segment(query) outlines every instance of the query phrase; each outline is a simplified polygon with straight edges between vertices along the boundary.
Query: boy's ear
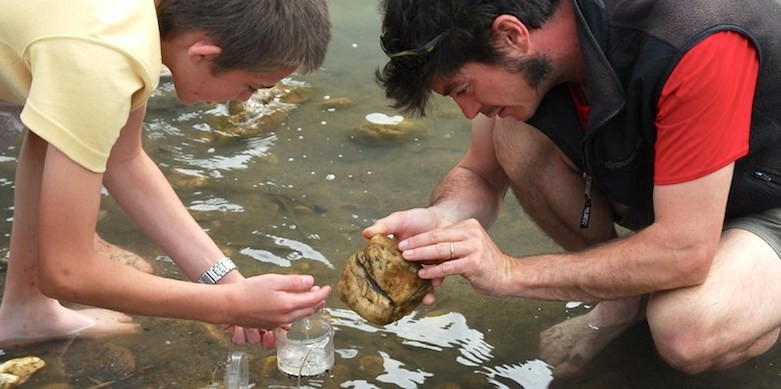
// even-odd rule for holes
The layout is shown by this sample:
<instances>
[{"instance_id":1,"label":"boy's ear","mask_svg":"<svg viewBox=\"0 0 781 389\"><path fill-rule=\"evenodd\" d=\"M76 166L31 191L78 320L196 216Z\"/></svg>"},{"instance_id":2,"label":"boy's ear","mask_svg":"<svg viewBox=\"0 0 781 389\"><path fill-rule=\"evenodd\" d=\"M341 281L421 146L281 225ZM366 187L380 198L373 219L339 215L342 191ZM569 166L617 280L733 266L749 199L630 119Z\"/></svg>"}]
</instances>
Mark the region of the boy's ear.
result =
<instances>
[{"instance_id":1,"label":"boy's ear","mask_svg":"<svg viewBox=\"0 0 781 389\"><path fill-rule=\"evenodd\" d=\"M196 62L210 59L215 56L221 53L222 49L211 41L207 39L198 39L193 42L189 47L188 51L188 55Z\"/></svg>"}]
</instances>

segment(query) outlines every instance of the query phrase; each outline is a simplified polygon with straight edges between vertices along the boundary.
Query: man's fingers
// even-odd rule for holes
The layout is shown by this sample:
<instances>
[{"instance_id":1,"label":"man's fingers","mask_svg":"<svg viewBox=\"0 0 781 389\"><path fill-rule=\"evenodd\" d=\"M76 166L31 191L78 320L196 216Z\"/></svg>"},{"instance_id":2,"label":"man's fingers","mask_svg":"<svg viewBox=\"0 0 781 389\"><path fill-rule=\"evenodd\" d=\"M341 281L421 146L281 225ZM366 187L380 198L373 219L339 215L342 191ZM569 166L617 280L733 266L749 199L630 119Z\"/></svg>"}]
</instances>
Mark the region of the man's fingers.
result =
<instances>
[{"instance_id":1,"label":"man's fingers","mask_svg":"<svg viewBox=\"0 0 781 389\"><path fill-rule=\"evenodd\" d=\"M364 238L369 239L373 236L377 234L388 234L388 230L386 226L382 223L376 223L368 227L363 230L362 234Z\"/></svg>"}]
</instances>

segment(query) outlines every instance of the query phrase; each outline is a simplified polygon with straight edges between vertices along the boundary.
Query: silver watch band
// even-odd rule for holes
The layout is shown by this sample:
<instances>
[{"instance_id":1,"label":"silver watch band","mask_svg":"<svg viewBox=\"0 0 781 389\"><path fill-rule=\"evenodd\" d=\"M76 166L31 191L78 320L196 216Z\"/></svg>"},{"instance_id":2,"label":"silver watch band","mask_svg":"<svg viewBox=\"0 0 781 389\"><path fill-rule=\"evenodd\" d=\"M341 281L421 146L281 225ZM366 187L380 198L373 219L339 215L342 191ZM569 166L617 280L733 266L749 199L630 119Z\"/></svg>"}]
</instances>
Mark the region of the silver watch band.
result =
<instances>
[{"instance_id":1,"label":"silver watch band","mask_svg":"<svg viewBox=\"0 0 781 389\"><path fill-rule=\"evenodd\" d=\"M227 257L223 257L200 276L198 282L205 284L216 284L220 280L228 273L238 267L235 264L231 259Z\"/></svg>"}]
</instances>

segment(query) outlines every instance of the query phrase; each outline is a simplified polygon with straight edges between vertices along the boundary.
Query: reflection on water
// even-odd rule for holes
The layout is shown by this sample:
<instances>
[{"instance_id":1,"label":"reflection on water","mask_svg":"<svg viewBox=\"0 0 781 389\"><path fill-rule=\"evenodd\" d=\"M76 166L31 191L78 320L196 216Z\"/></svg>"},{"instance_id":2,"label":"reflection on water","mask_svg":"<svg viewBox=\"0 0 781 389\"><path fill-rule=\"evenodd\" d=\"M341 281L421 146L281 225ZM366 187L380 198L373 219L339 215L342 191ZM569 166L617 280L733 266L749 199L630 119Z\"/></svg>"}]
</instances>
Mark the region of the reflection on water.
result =
<instances>
[{"instance_id":1,"label":"reflection on water","mask_svg":"<svg viewBox=\"0 0 781 389\"><path fill-rule=\"evenodd\" d=\"M240 253L256 260L273 264L277 266L286 267L292 267L292 261L298 260L307 259L322 263L330 269L334 269L334 265L330 263L327 258L310 246L304 243L290 239L271 235L255 231L253 233L273 240L274 244L282 248L286 248L290 251L284 258L266 250L255 249L248 247L239 250ZM317 239L317 236L311 236L310 239Z\"/></svg>"},{"instance_id":2,"label":"reflection on water","mask_svg":"<svg viewBox=\"0 0 781 389\"><path fill-rule=\"evenodd\" d=\"M364 245L361 230L378 218L397 210L425 205L435 183L460 157L469 138L468 125L452 102L440 101L430 118L415 123L426 130L393 142L370 143L356 131L372 112L395 116L373 79L373 71L385 62L378 46L379 22L375 2L362 0L331 1L335 32L326 65L314 75L294 75L287 81L312 92L284 108L285 114L266 127L253 126L261 117L231 119L231 106L179 106L169 80L165 79L151 102L145 128L145 148L165 173L192 214L246 275L306 273L314 275L318 284L335 285L348 256ZM647 330L642 324L617 340L575 380L561 383L551 377L551 368L537 359L537 334L570 316L585 313L592 305L543 302L506 298L489 298L476 294L464 280L453 278L437 291L437 304L423 307L396 323L382 327L368 324L332 295L327 308L335 328L336 362L328 375L300 381L301 388L600 388L768 388L780 386L776 370L781 355L775 350L743 366L725 372L686 376L669 369L656 356ZM254 347L231 347L217 326L194 322L138 317L144 331L135 336L95 341L57 342L8 353L0 359L31 354L40 355L48 365L27 384L32 388L59 383L75 388L204 388L221 386L222 366L231 349L243 349L250 358L250 379L257 388L297 388L300 383L277 371L273 352ZM122 213L109 197L105 197L99 227L104 238L154 260L157 274L179 279L184 276ZM510 197L491 234L501 248L517 256L559 249L540 234ZM5 237L0 254L7 252L15 161L13 150L0 160L0 230ZM242 131L228 131L242 125Z\"/></svg>"},{"instance_id":3,"label":"reflection on water","mask_svg":"<svg viewBox=\"0 0 781 389\"><path fill-rule=\"evenodd\" d=\"M367 323L354 312L347 310L332 309L328 311L332 315L334 324L341 327L349 327L370 333L387 333L396 335L404 345L439 352L451 348L459 353L453 360L444 363L457 363L467 367L474 367L476 373L484 374L489 377L488 381L499 388L508 388L500 380L507 379L527 389L547 388L552 380L550 365L538 360L528 361L514 365L506 365L491 367L494 358L492 354L493 346L486 342L482 333L468 326L466 316L457 312L448 312L440 315L417 317L418 311L393 324L380 328ZM403 363L395 360L387 353L379 352L384 361L385 374L376 378L379 382L392 383L401 388L413 388L426 385L426 378L435 376L422 369L413 371L402 368ZM343 357L356 355L347 350L341 353Z\"/></svg>"}]
</instances>

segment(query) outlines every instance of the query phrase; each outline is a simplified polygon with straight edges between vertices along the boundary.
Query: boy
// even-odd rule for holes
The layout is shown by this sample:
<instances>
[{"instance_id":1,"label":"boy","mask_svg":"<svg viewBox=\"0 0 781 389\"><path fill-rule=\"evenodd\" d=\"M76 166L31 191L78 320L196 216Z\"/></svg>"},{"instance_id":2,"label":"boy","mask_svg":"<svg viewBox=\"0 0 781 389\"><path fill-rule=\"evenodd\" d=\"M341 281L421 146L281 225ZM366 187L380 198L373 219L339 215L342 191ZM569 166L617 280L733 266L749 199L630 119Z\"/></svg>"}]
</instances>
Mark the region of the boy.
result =
<instances>
[{"instance_id":1,"label":"boy","mask_svg":"<svg viewBox=\"0 0 781 389\"><path fill-rule=\"evenodd\" d=\"M311 276L265 274L245 279L193 219L157 167L141 148L141 131L147 99L157 85L163 64L170 69L179 99L184 103L247 100L257 89L268 88L297 69L309 72L321 65L331 35L326 0L163 0L156 3L146 0L75 1L63 7L46 0L18 1L0 0L0 100L23 107L20 118L28 130L18 157L8 272L0 312L0 347L5 348L73 336L97 337L132 332L138 327L123 313L205 321L227 325L235 343L259 343L273 347L271 329L307 316L323 305L331 287L317 288ZM93 246L102 184L137 225L176 262L193 283L154 276L106 259ZM100 308L77 311L61 306L59 299Z\"/></svg>"}]
</instances>

